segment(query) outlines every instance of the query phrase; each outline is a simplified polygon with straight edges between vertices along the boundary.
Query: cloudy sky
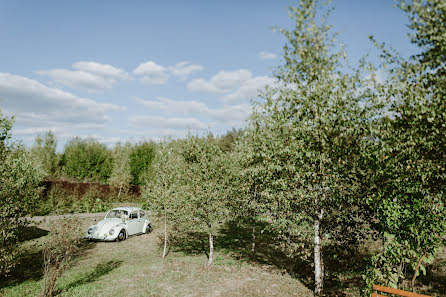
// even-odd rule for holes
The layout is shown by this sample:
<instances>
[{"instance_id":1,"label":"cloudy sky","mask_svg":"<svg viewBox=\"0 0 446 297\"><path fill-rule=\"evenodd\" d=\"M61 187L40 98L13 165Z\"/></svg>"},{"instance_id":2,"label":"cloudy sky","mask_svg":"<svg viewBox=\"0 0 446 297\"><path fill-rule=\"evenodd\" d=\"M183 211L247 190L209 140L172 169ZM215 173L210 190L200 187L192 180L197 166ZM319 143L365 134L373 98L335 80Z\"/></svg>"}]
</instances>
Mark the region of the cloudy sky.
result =
<instances>
[{"instance_id":1,"label":"cloudy sky","mask_svg":"<svg viewBox=\"0 0 446 297\"><path fill-rule=\"evenodd\" d=\"M296 2L287 0L166 1L46 1L0 0L0 108L4 114L15 117L13 136L31 146L36 135L51 130L56 134L60 150L66 141L75 136L87 137L91 136L108 145L121 141L157 140L167 137L184 137L188 132L199 133L207 130L220 135L233 127L242 128L250 112L250 100L266 85L274 82L273 71L282 61L281 57L284 38L271 29L276 26L288 28L292 25L287 16L287 7ZM390 44L405 56L415 51L407 39L406 17L393 4L392 0L333 0L334 10L330 20L346 47L351 60L357 60L365 53L376 54L367 36L373 34L377 39Z\"/></svg>"}]
</instances>

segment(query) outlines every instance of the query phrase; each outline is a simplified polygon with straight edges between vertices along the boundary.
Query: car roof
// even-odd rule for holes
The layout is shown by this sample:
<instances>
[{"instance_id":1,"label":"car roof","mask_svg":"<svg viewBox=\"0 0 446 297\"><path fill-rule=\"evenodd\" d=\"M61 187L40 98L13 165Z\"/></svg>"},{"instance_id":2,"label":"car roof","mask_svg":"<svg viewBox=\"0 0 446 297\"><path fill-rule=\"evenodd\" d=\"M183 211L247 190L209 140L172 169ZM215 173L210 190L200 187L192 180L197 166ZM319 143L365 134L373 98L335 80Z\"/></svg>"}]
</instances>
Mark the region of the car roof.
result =
<instances>
[{"instance_id":1,"label":"car roof","mask_svg":"<svg viewBox=\"0 0 446 297\"><path fill-rule=\"evenodd\" d=\"M118 207L116 208L111 209L114 210L125 210L129 212L140 210L142 210L141 208L137 207Z\"/></svg>"}]
</instances>

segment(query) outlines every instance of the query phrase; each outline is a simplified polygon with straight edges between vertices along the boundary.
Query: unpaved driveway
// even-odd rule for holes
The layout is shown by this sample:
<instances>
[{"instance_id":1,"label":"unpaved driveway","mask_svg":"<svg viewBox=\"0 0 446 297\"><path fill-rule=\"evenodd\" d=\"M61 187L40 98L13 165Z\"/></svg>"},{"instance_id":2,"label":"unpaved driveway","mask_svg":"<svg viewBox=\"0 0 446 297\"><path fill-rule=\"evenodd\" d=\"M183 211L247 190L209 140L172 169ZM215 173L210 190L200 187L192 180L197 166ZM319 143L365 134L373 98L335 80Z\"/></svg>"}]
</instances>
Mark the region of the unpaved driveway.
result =
<instances>
[{"instance_id":1,"label":"unpaved driveway","mask_svg":"<svg viewBox=\"0 0 446 297\"><path fill-rule=\"evenodd\" d=\"M39 222L52 220L56 220L68 217L74 216L80 218L91 218L104 217L106 213L107 212L103 212L99 213L75 213L69 214L55 215L37 216L26 218L33 222Z\"/></svg>"}]
</instances>

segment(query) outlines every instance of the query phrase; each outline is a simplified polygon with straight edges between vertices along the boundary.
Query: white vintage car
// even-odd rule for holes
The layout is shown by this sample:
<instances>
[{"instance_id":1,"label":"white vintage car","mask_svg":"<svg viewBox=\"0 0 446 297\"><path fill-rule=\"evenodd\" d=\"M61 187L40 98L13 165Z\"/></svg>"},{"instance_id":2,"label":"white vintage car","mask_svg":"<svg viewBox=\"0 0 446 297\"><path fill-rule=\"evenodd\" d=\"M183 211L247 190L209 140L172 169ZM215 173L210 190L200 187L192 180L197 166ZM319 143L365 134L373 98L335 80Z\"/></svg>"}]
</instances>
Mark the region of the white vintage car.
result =
<instances>
[{"instance_id":1,"label":"white vintage car","mask_svg":"<svg viewBox=\"0 0 446 297\"><path fill-rule=\"evenodd\" d=\"M95 225L90 226L85 234L85 238L91 240L118 241L122 241L132 235L144 233L150 233L152 230L149 219L145 212L141 208L131 207L119 207L111 210L107 213L104 219L100 221Z\"/></svg>"}]
</instances>

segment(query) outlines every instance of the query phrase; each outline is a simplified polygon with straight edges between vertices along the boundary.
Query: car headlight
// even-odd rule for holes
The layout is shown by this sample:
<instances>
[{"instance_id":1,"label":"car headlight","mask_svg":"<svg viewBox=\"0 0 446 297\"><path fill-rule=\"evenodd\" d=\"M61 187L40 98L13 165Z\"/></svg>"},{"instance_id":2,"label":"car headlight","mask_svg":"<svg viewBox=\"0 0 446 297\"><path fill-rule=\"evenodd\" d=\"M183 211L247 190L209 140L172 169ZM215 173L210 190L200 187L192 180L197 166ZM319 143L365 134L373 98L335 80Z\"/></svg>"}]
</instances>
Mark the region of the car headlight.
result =
<instances>
[{"instance_id":1,"label":"car headlight","mask_svg":"<svg viewBox=\"0 0 446 297\"><path fill-rule=\"evenodd\" d=\"M113 235L114 233L114 229L112 229L109 231L109 235Z\"/></svg>"},{"instance_id":2,"label":"car headlight","mask_svg":"<svg viewBox=\"0 0 446 297\"><path fill-rule=\"evenodd\" d=\"M87 232L88 234L92 234L93 233L93 229L94 228L90 227Z\"/></svg>"}]
</instances>

